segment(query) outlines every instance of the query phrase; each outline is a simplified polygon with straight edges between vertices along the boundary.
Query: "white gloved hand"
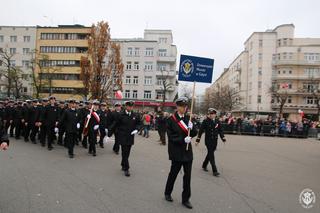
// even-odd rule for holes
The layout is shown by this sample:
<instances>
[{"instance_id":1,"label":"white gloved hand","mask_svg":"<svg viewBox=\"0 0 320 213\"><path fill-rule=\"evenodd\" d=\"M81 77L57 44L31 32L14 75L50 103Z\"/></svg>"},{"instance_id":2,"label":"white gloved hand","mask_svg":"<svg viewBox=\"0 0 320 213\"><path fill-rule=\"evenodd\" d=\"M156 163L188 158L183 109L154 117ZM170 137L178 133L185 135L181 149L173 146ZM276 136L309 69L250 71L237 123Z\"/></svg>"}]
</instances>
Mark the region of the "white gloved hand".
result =
<instances>
[{"instance_id":1,"label":"white gloved hand","mask_svg":"<svg viewBox=\"0 0 320 213\"><path fill-rule=\"evenodd\" d=\"M100 125L95 125L94 128L94 130L98 130L99 126Z\"/></svg>"},{"instance_id":2,"label":"white gloved hand","mask_svg":"<svg viewBox=\"0 0 320 213\"><path fill-rule=\"evenodd\" d=\"M105 128L105 134L108 135L108 130L109 129Z\"/></svg>"},{"instance_id":3,"label":"white gloved hand","mask_svg":"<svg viewBox=\"0 0 320 213\"><path fill-rule=\"evenodd\" d=\"M193 129L193 123L190 121L189 120L188 127L189 129Z\"/></svg>"},{"instance_id":4,"label":"white gloved hand","mask_svg":"<svg viewBox=\"0 0 320 213\"><path fill-rule=\"evenodd\" d=\"M107 136L106 135L103 139L103 143L106 144L108 143L110 138Z\"/></svg>"},{"instance_id":5,"label":"white gloved hand","mask_svg":"<svg viewBox=\"0 0 320 213\"><path fill-rule=\"evenodd\" d=\"M59 131L59 130L56 126L54 129L55 134L56 133L60 132Z\"/></svg>"},{"instance_id":6,"label":"white gloved hand","mask_svg":"<svg viewBox=\"0 0 320 213\"><path fill-rule=\"evenodd\" d=\"M87 119L90 119L91 117L91 115L89 113L87 116Z\"/></svg>"},{"instance_id":7,"label":"white gloved hand","mask_svg":"<svg viewBox=\"0 0 320 213\"><path fill-rule=\"evenodd\" d=\"M131 132L131 135L134 135L138 133L138 130L135 130Z\"/></svg>"},{"instance_id":8,"label":"white gloved hand","mask_svg":"<svg viewBox=\"0 0 320 213\"><path fill-rule=\"evenodd\" d=\"M80 123L76 123L78 124L76 126L78 130L80 127Z\"/></svg>"},{"instance_id":9,"label":"white gloved hand","mask_svg":"<svg viewBox=\"0 0 320 213\"><path fill-rule=\"evenodd\" d=\"M186 141L184 142L188 144L191 143L191 138L192 137L189 136L185 137L184 141Z\"/></svg>"},{"instance_id":10,"label":"white gloved hand","mask_svg":"<svg viewBox=\"0 0 320 213\"><path fill-rule=\"evenodd\" d=\"M1 142L0 149L3 150L7 150L8 149L8 145L7 142L3 142L2 144Z\"/></svg>"}]
</instances>

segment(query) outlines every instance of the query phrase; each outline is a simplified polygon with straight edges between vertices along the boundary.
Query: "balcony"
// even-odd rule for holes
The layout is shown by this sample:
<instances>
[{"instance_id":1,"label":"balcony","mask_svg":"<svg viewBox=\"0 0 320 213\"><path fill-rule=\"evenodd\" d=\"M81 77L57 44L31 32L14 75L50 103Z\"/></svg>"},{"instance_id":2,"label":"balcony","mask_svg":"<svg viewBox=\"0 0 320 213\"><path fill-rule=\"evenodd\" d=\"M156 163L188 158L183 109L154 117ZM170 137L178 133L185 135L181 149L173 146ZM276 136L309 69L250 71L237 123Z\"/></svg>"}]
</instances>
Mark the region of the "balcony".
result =
<instances>
[{"instance_id":1,"label":"balcony","mask_svg":"<svg viewBox=\"0 0 320 213\"><path fill-rule=\"evenodd\" d=\"M320 61L311 61L303 60L293 59L289 59L287 60L277 60L272 62L272 65L275 66L280 66L293 65L302 66L306 65L311 66L320 66Z\"/></svg>"},{"instance_id":2,"label":"balcony","mask_svg":"<svg viewBox=\"0 0 320 213\"><path fill-rule=\"evenodd\" d=\"M291 75L287 74L289 75L274 75L272 76L272 80L276 81L277 80L320 80L320 76L314 76L298 75Z\"/></svg>"},{"instance_id":3,"label":"balcony","mask_svg":"<svg viewBox=\"0 0 320 213\"><path fill-rule=\"evenodd\" d=\"M176 57L174 56L158 56L157 59L158 62L166 62L175 63L176 61Z\"/></svg>"},{"instance_id":4,"label":"balcony","mask_svg":"<svg viewBox=\"0 0 320 213\"><path fill-rule=\"evenodd\" d=\"M235 70L235 72L239 72L240 74L241 70L241 67L237 67Z\"/></svg>"},{"instance_id":5,"label":"balcony","mask_svg":"<svg viewBox=\"0 0 320 213\"><path fill-rule=\"evenodd\" d=\"M156 72L156 76L159 76L168 77L166 76L171 77L175 77L177 74L175 70L169 70L163 71L157 70Z\"/></svg>"}]
</instances>

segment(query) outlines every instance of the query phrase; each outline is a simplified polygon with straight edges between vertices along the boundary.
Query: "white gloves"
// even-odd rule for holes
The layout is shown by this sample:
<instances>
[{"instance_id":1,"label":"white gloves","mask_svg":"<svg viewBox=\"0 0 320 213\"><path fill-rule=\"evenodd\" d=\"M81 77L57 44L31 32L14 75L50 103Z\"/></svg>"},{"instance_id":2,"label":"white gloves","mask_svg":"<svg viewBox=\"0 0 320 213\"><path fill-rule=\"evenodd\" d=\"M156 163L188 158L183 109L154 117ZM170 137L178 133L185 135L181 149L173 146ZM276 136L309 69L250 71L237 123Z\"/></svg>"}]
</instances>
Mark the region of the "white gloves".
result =
<instances>
[{"instance_id":1,"label":"white gloves","mask_svg":"<svg viewBox=\"0 0 320 213\"><path fill-rule=\"evenodd\" d=\"M188 127L189 129L193 129L193 123L190 121L189 120Z\"/></svg>"},{"instance_id":2,"label":"white gloves","mask_svg":"<svg viewBox=\"0 0 320 213\"><path fill-rule=\"evenodd\" d=\"M108 135L107 137L106 135L103 139L103 143L106 144L108 143L109 139Z\"/></svg>"},{"instance_id":3,"label":"white gloves","mask_svg":"<svg viewBox=\"0 0 320 213\"><path fill-rule=\"evenodd\" d=\"M76 123L78 124L76 126L78 130L80 127L80 123Z\"/></svg>"},{"instance_id":4,"label":"white gloves","mask_svg":"<svg viewBox=\"0 0 320 213\"><path fill-rule=\"evenodd\" d=\"M108 130L109 129L105 128L105 134L108 135Z\"/></svg>"},{"instance_id":5,"label":"white gloves","mask_svg":"<svg viewBox=\"0 0 320 213\"><path fill-rule=\"evenodd\" d=\"M100 125L95 125L94 128L94 130L98 130L99 126Z\"/></svg>"},{"instance_id":6,"label":"white gloves","mask_svg":"<svg viewBox=\"0 0 320 213\"><path fill-rule=\"evenodd\" d=\"M138 133L138 130L135 130L131 132L131 135L134 135Z\"/></svg>"},{"instance_id":7,"label":"white gloves","mask_svg":"<svg viewBox=\"0 0 320 213\"><path fill-rule=\"evenodd\" d=\"M89 113L87 116L87 119L90 119L91 117L91 115Z\"/></svg>"},{"instance_id":8,"label":"white gloves","mask_svg":"<svg viewBox=\"0 0 320 213\"><path fill-rule=\"evenodd\" d=\"M55 134L56 133L60 132L59 131L59 130L56 126L54 129Z\"/></svg>"},{"instance_id":9,"label":"white gloves","mask_svg":"<svg viewBox=\"0 0 320 213\"><path fill-rule=\"evenodd\" d=\"M185 137L184 141L186 141L184 142L188 144L191 143L191 138L192 137L189 136Z\"/></svg>"}]
</instances>

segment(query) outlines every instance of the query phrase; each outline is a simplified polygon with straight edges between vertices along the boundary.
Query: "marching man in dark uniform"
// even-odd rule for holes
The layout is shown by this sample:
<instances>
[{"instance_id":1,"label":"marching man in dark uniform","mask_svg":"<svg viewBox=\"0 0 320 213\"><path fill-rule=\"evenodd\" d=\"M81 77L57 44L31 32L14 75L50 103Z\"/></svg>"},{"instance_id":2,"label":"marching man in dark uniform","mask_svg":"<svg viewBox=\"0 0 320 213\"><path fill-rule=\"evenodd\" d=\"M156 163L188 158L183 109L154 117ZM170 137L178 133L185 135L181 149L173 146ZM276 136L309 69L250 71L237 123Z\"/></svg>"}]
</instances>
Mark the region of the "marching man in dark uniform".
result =
<instances>
[{"instance_id":1,"label":"marching man in dark uniform","mask_svg":"<svg viewBox=\"0 0 320 213\"><path fill-rule=\"evenodd\" d=\"M101 104L101 109L97 111L100 117L100 123L99 127L100 133L100 137L99 144L101 148L104 148L103 140L106 135L107 135L108 131L108 121L107 119L109 115L110 117L109 111L106 106L108 105L104 102L102 103Z\"/></svg>"},{"instance_id":2,"label":"marching man in dark uniform","mask_svg":"<svg viewBox=\"0 0 320 213\"><path fill-rule=\"evenodd\" d=\"M30 139L32 142L32 143L36 144L36 135L38 132L38 128L39 130L38 124L40 113L40 111L37 105L38 101L36 99L32 101L32 105L29 109L27 113L27 120L25 123L26 127L27 125L27 130L25 134L25 140L27 143L30 133ZM31 134L30 132L31 130Z\"/></svg>"},{"instance_id":3,"label":"marching man in dark uniform","mask_svg":"<svg viewBox=\"0 0 320 213\"><path fill-rule=\"evenodd\" d=\"M98 114L99 105L99 101L95 100L94 102L93 100L93 107L89 114L87 116L87 120L88 124L84 124L88 126L87 127L89 143L89 154L91 154L94 156L96 156L96 147L98 131L99 131L100 118Z\"/></svg>"},{"instance_id":4,"label":"marching man in dark uniform","mask_svg":"<svg viewBox=\"0 0 320 213\"><path fill-rule=\"evenodd\" d=\"M114 111L111 112L111 117L110 115L108 120L111 125L117 118L119 116L122 109L121 110L121 105L118 101L116 104L115 102L114 108L115 106ZM115 129L114 132L115 140L113 148L114 153L119 154L120 145L119 142L119 137L120 137L117 129Z\"/></svg>"},{"instance_id":5,"label":"marching man in dark uniform","mask_svg":"<svg viewBox=\"0 0 320 213\"><path fill-rule=\"evenodd\" d=\"M53 148L52 144L54 139L55 132L58 130L57 127L58 123L59 115L58 109L55 103L56 100L54 96L50 96L49 99L50 103L44 107L43 114L42 112L40 120L41 122L41 127L45 126L46 133L41 143L43 143L44 146L45 144L46 135L47 135L48 150L52 150Z\"/></svg>"},{"instance_id":6,"label":"marching man in dark uniform","mask_svg":"<svg viewBox=\"0 0 320 213\"><path fill-rule=\"evenodd\" d=\"M7 150L9 146L9 141L6 130L5 129L5 128L2 118L0 118L0 150Z\"/></svg>"},{"instance_id":7,"label":"marching man in dark uniform","mask_svg":"<svg viewBox=\"0 0 320 213\"><path fill-rule=\"evenodd\" d=\"M115 130L117 130L119 135L119 143L121 147L122 157L121 165L124 172L124 175L128 177L130 176L129 167L130 169L129 163L129 159L131 148L134 143L134 137L138 132L138 130L140 126L140 122L141 122L140 118L137 114L132 111L133 110L134 102L132 101L127 101L125 104L125 110L121 112L120 113L117 117L115 121L111 125L108 135L110 137Z\"/></svg>"},{"instance_id":8,"label":"marching man in dark uniform","mask_svg":"<svg viewBox=\"0 0 320 213\"><path fill-rule=\"evenodd\" d=\"M184 171L183 184L182 200L182 204L189 209L193 208L189 200L191 195L191 188L190 186L193 157L192 147L191 142L191 138L197 135L197 131L193 126L192 122L190 122L190 117L186 115L187 109L188 100L186 97L182 97L176 100L177 112L172 115L167 121L168 147L169 158L171 161L171 168L168 177L165 190L165 199L170 202L174 201L171 196L176 178L182 166ZM190 133L188 137L188 130Z\"/></svg>"},{"instance_id":9,"label":"marching man in dark uniform","mask_svg":"<svg viewBox=\"0 0 320 213\"><path fill-rule=\"evenodd\" d=\"M205 144L207 148L207 155L202 165L203 170L207 172L208 171L207 166L210 161L210 165L211 163L213 174L214 176L218 177L220 174L217 169L215 162L214 152L215 152L217 146L218 136L219 135L222 141L226 142L221 124L219 120L216 116L217 113L215 109L211 108L208 109L208 114L207 118L203 121L199 130L198 137L196 140L196 145L200 142L201 136L205 131Z\"/></svg>"},{"instance_id":10,"label":"marching man in dark uniform","mask_svg":"<svg viewBox=\"0 0 320 213\"><path fill-rule=\"evenodd\" d=\"M68 150L68 154L70 158L74 158L74 147L77 140L78 135L78 131L80 127L80 117L75 107L75 100L69 100L69 108L65 110L64 111L61 117L59 123L58 127L59 126L63 125L65 129L66 133L66 143Z\"/></svg>"}]
</instances>

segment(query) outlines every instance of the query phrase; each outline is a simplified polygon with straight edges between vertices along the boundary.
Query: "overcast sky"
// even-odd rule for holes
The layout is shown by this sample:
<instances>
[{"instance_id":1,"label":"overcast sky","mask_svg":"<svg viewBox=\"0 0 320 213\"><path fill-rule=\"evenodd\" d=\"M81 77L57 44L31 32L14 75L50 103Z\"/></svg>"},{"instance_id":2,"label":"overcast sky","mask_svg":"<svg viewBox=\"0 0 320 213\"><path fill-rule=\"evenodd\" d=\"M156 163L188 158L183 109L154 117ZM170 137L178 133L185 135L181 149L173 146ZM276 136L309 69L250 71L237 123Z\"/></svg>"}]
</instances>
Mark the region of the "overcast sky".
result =
<instances>
[{"instance_id":1,"label":"overcast sky","mask_svg":"<svg viewBox=\"0 0 320 213\"><path fill-rule=\"evenodd\" d=\"M297 37L320 37L320 0L219 0L123 0L5 0L1 0L0 25L40 25L77 24L90 25L101 20L107 20L111 28L111 33L113 38L142 37L144 28L155 29L169 29L173 31L174 42L177 46L179 54L187 54L207 57L215 59L213 80L217 78L221 73L243 49L243 44L253 31L262 31L275 28L278 24L293 23L296 28L295 33ZM198 93L202 93L209 84L198 84L197 89Z\"/></svg>"}]
</instances>

